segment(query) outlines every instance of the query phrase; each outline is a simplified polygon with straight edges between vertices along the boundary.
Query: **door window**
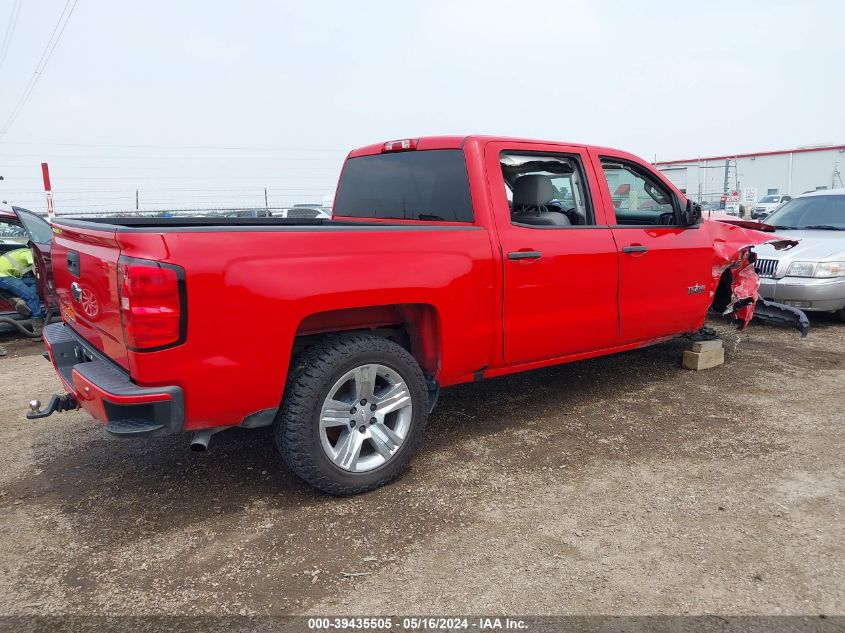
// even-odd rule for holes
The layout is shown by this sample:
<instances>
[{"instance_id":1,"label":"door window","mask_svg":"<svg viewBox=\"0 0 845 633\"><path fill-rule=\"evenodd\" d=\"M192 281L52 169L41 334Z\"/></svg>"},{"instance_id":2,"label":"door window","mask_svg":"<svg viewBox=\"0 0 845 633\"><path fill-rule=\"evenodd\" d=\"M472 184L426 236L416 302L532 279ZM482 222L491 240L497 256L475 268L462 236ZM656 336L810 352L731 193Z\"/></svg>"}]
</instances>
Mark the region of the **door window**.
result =
<instances>
[{"instance_id":1,"label":"door window","mask_svg":"<svg viewBox=\"0 0 845 633\"><path fill-rule=\"evenodd\" d=\"M602 159L602 167L610 192L616 218L617 225L625 226L660 225L678 225L671 194L668 189L636 167L611 159Z\"/></svg>"},{"instance_id":2,"label":"door window","mask_svg":"<svg viewBox=\"0 0 845 633\"><path fill-rule=\"evenodd\" d=\"M565 228L594 225L595 221L580 163L577 159L571 156L514 151L501 153L500 162L505 188L513 224L533 228Z\"/></svg>"},{"instance_id":3,"label":"door window","mask_svg":"<svg viewBox=\"0 0 845 633\"><path fill-rule=\"evenodd\" d=\"M49 244L52 239L52 229L48 223L33 213L19 208L14 208L19 218L31 237L32 241L38 244Z\"/></svg>"}]
</instances>

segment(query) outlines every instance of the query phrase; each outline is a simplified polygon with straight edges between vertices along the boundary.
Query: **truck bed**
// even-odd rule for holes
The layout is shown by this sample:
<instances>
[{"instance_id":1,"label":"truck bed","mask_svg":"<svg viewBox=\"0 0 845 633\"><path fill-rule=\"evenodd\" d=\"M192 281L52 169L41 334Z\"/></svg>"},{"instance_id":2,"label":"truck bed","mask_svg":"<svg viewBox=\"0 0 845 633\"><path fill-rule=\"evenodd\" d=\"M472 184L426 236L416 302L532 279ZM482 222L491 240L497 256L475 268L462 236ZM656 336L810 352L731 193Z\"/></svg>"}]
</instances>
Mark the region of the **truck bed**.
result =
<instances>
[{"instance_id":1,"label":"truck bed","mask_svg":"<svg viewBox=\"0 0 845 633\"><path fill-rule=\"evenodd\" d=\"M185 390L186 431L236 423L258 415L269 420L281 400L287 367L296 339L334 330L369 329L414 322L425 335L413 346L434 345L448 350L442 356L421 350L423 369L444 385L473 380L473 372L489 363L496 311L496 270L488 231L480 226L453 223L264 218L172 218L113 217L107 218L61 218L55 221L56 282L64 321L74 334L118 368L139 387L173 386ZM120 271L122 265L158 265L178 270L181 286L182 336L167 348L140 349L126 342Z\"/></svg>"}]
</instances>

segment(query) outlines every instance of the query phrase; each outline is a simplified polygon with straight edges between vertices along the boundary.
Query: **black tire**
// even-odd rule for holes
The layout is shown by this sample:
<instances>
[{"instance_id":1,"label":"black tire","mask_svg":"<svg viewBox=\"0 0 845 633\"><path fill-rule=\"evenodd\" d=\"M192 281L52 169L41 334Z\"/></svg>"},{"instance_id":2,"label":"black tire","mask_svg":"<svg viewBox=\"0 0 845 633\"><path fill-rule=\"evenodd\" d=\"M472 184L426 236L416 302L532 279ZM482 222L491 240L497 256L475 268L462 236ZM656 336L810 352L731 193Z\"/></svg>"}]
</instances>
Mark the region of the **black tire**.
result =
<instances>
[{"instance_id":1,"label":"black tire","mask_svg":"<svg viewBox=\"0 0 845 633\"><path fill-rule=\"evenodd\" d=\"M845 308L842 308L834 313L840 322L841 322L845 323Z\"/></svg>"},{"instance_id":2,"label":"black tire","mask_svg":"<svg viewBox=\"0 0 845 633\"><path fill-rule=\"evenodd\" d=\"M425 378L418 364L408 351L388 339L367 333L332 335L306 351L291 362L281 409L274 423L274 435L277 446L285 462L295 474L313 486L329 494L344 496L367 492L390 482L405 470L421 443L428 416L428 398ZM413 408L411 425L405 440L394 456L381 466L368 472L354 473L341 469L328 458L321 444L319 434L319 418L322 404L335 382L354 367L368 363L376 363L387 366L400 375L410 391Z\"/></svg>"}]
</instances>

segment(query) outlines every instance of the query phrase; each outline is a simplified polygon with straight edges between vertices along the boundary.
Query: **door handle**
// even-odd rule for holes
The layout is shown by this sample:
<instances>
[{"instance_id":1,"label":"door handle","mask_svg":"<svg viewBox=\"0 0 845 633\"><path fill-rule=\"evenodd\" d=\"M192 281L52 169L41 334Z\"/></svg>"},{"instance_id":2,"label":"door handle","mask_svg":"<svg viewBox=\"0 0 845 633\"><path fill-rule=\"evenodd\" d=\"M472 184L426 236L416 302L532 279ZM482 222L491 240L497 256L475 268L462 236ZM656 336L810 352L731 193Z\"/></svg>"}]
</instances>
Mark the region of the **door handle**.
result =
<instances>
[{"instance_id":1,"label":"door handle","mask_svg":"<svg viewBox=\"0 0 845 633\"><path fill-rule=\"evenodd\" d=\"M542 257L542 253L539 251L514 251L508 253L508 260L519 260L538 259Z\"/></svg>"},{"instance_id":2,"label":"door handle","mask_svg":"<svg viewBox=\"0 0 845 633\"><path fill-rule=\"evenodd\" d=\"M644 245L632 245L623 247L622 252L625 253L644 253L648 252L648 247Z\"/></svg>"}]
</instances>

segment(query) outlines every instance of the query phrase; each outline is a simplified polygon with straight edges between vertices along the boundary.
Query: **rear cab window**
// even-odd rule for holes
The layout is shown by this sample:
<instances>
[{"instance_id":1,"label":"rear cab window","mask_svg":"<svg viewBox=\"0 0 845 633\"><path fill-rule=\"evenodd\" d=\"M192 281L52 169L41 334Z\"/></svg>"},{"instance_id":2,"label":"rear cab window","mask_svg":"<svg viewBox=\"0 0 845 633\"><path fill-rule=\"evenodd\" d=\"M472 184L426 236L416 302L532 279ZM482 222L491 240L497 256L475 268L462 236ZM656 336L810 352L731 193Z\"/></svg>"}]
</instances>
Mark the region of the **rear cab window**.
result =
<instances>
[{"instance_id":1,"label":"rear cab window","mask_svg":"<svg viewBox=\"0 0 845 633\"><path fill-rule=\"evenodd\" d=\"M472 223L474 219L465 157L463 151L458 149L404 151L354 157L347 160L341 175L333 209L334 216L362 218L459 222Z\"/></svg>"}]
</instances>

